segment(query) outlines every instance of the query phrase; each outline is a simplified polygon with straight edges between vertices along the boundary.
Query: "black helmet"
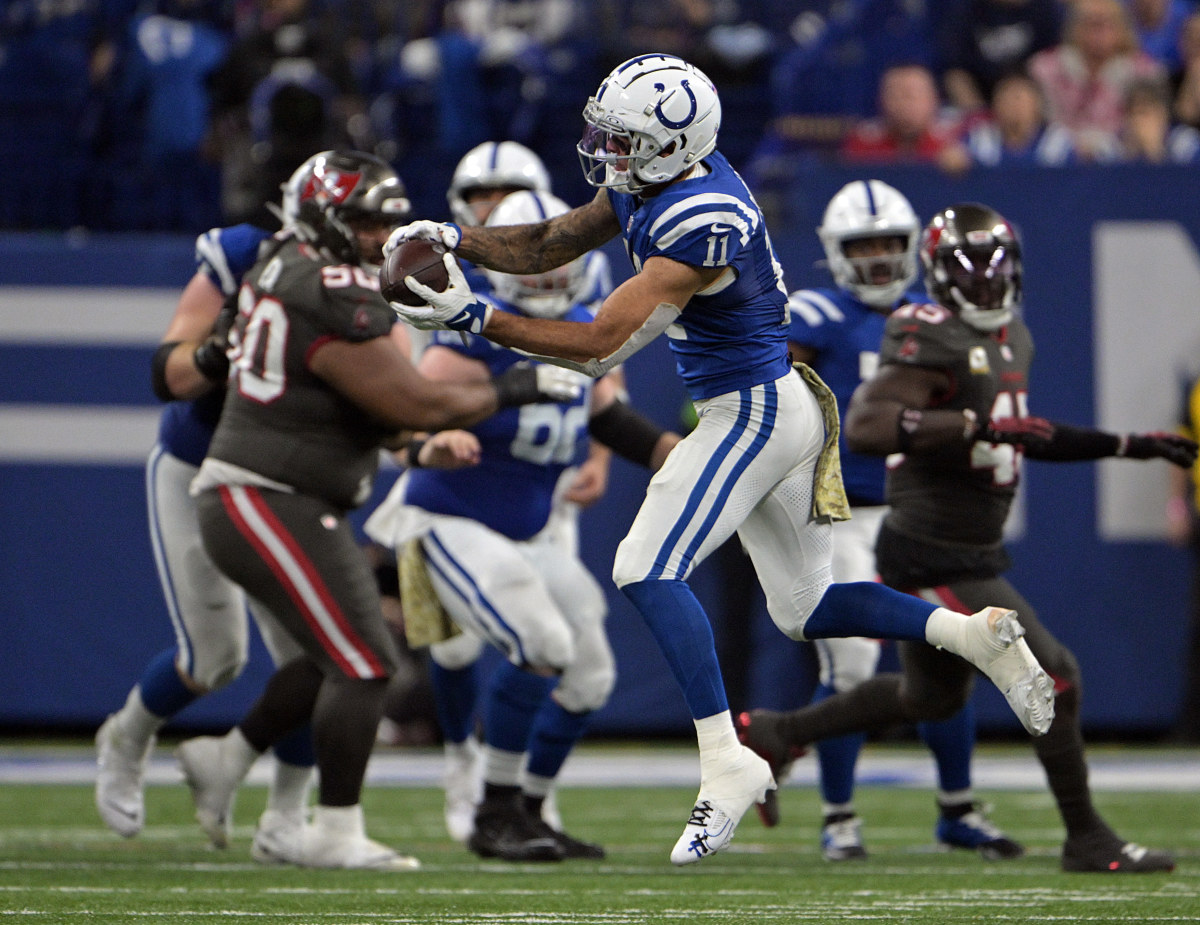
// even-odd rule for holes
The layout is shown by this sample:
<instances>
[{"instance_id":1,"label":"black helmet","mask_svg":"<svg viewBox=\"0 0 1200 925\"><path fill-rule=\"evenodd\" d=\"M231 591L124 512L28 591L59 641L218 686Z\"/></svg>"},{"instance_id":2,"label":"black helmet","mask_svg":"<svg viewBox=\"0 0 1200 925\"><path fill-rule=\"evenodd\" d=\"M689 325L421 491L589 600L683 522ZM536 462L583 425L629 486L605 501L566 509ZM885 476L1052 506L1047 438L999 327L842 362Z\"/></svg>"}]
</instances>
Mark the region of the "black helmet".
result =
<instances>
[{"instance_id":1,"label":"black helmet","mask_svg":"<svg viewBox=\"0 0 1200 925\"><path fill-rule=\"evenodd\" d=\"M337 260L349 263L362 263L363 258L351 222L363 219L373 219L385 225L400 225L412 212L404 182L387 162L371 154L355 151L323 151L307 159L283 185L282 210L284 224Z\"/></svg>"},{"instance_id":2,"label":"black helmet","mask_svg":"<svg viewBox=\"0 0 1200 925\"><path fill-rule=\"evenodd\" d=\"M1021 298L1022 265L1020 241L1013 226L995 210L977 203L959 203L946 208L936 214L925 227L920 248L927 289L931 297L975 328L985 331L997 330L1009 322Z\"/></svg>"}]
</instances>

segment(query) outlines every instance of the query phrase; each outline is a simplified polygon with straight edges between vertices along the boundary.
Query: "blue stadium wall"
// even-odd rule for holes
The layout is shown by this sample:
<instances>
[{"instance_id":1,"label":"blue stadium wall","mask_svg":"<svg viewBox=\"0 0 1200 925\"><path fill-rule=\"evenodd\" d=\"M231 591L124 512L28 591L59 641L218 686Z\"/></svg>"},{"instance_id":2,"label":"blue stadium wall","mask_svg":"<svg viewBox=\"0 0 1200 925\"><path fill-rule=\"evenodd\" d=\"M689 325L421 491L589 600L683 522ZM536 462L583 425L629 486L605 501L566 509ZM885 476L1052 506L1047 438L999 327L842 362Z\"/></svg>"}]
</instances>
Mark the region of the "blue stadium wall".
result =
<instances>
[{"instance_id":1,"label":"blue stadium wall","mask_svg":"<svg viewBox=\"0 0 1200 925\"><path fill-rule=\"evenodd\" d=\"M118 705L148 658L172 642L146 527L142 462L153 440L157 410L147 376L150 355L192 270L191 239L0 234L0 726L33 730L93 726ZM1169 429L1178 417L1180 380L1200 362L1200 214L1194 170L1123 168L973 172L958 179L915 167L874 172L907 192L922 217L957 199L987 201L1020 226L1025 244L1026 318L1038 343L1030 409L1053 419L1124 429ZM1189 554L1162 539L1161 512L1166 493L1165 463L1066 464L1026 464L1023 494L1010 530L1014 582L1081 661L1085 681L1084 722L1091 731L1141 735L1167 729L1178 710L1189 607ZM609 591L609 628L621 672L616 692L593 726L599 734L690 734L690 722L665 664L637 614L608 581L613 552L637 508L647 475L617 460L608 499L583 516L584 557ZM758 593L737 584L740 553L734 549L699 568L692 582L710 611L733 680L735 706L788 706L806 701L813 683L812 654L773 629ZM827 284L814 229L832 192L863 173L831 169L804 174L789 190L772 197L772 235L791 289ZM684 400L665 343L654 343L626 365L634 400L661 424L677 427ZM239 682L181 713L176 727L215 727L235 721L270 671L258 642L250 666ZM997 693L981 684L975 695L983 731L1005 735L1019 728ZM618 275L629 272L620 247L609 245ZM395 474L382 474L383 492Z\"/></svg>"}]
</instances>

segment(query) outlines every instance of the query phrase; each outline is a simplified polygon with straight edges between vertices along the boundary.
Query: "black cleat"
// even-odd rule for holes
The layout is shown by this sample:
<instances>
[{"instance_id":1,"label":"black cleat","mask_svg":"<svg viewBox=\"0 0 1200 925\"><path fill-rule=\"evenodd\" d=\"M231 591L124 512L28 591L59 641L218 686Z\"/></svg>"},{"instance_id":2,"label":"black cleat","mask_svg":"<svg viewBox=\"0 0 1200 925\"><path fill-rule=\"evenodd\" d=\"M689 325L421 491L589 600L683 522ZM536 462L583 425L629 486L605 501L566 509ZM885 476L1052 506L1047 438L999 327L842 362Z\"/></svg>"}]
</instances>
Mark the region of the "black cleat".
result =
<instances>
[{"instance_id":1,"label":"black cleat","mask_svg":"<svg viewBox=\"0 0 1200 925\"><path fill-rule=\"evenodd\" d=\"M779 722L783 714L761 709L740 713L734 721L739 741L768 762L774 781L780 786L786 781L794 762L806 753L806 747L792 745L785 741L779 730ZM781 820L776 789L768 789L762 803L755 803L762 824L767 827L776 827Z\"/></svg>"},{"instance_id":2,"label":"black cleat","mask_svg":"<svg viewBox=\"0 0 1200 925\"><path fill-rule=\"evenodd\" d=\"M469 849L481 857L521 862L530 861L560 861L566 856L557 838L539 828L539 824L525 813L517 795L510 799L486 799L480 804L476 813L474 830L467 842Z\"/></svg>"},{"instance_id":3,"label":"black cleat","mask_svg":"<svg viewBox=\"0 0 1200 925\"><path fill-rule=\"evenodd\" d=\"M1174 858L1167 852L1146 848L1132 842L1123 842L1118 838L1106 838L1090 843L1081 839L1076 842L1068 841L1064 843L1061 864L1063 871L1074 872L1129 873L1172 872L1175 867Z\"/></svg>"},{"instance_id":4,"label":"black cleat","mask_svg":"<svg viewBox=\"0 0 1200 925\"><path fill-rule=\"evenodd\" d=\"M606 851L602 846L577 839L562 831L557 830L540 819L536 818L531 820L535 829L539 832L554 839L560 847L564 859L578 859L601 860L606 857Z\"/></svg>"}]
</instances>

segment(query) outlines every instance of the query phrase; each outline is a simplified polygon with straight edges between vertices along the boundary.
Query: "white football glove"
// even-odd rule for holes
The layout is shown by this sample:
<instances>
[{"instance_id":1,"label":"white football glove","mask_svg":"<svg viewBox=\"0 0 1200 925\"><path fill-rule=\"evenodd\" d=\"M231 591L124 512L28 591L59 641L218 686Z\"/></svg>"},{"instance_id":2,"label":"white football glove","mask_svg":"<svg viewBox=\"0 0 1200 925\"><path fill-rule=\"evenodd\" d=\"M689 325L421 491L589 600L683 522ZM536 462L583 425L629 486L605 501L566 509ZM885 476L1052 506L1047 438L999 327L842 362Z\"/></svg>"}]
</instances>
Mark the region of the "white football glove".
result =
<instances>
[{"instance_id":1,"label":"white football glove","mask_svg":"<svg viewBox=\"0 0 1200 925\"><path fill-rule=\"evenodd\" d=\"M414 327L425 330L434 329L448 329L481 334L494 309L478 299L471 289L455 257L447 252L442 259L449 275L446 289L439 292L420 283L410 276L404 278L405 285L428 304L417 306L409 306L399 302L390 302L394 311L405 321Z\"/></svg>"},{"instance_id":2,"label":"white football glove","mask_svg":"<svg viewBox=\"0 0 1200 925\"><path fill-rule=\"evenodd\" d=\"M385 257L407 240L426 240L449 251L454 250L461 240L461 229L455 223L440 223L429 220L421 220L398 227L392 231L383 247Z\"/></svg>"}]
</instances>

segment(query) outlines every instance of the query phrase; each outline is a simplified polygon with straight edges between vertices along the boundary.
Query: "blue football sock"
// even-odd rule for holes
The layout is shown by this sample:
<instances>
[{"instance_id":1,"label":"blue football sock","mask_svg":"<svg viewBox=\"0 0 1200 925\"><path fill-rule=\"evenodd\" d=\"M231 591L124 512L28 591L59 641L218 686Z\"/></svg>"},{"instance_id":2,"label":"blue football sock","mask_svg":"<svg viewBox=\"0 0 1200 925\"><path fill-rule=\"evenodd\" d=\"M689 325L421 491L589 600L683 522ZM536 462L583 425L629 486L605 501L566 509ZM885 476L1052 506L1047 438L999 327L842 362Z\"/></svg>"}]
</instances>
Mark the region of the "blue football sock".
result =
<instances>
[{"instance_id":1,"label":"blue football sock","mask_svg":"<svg viewBox=\"0 0 1200 925\"><path fill-rule=\"evenodd\" d=\"M430 680L434 691L435 708L443 736L446 741L456 743L464 742L473 731L478 686L476 662L458 670L445 668L430 660Z\"/></svg>"},{"instance_id":2,"label":"blue football sock","mask_svg":"<svg viewBox=\"0 0 1200 925\"><path fill-rule=\"evenodd\" d=\"M315 765L316 760L311 723L306 723L275 742L272 748L277 758L285 763L300 767L310 767Z\"/></svg>"},{"instance_id":3,"label":"blue football sock","mask_svg":"<svg viewBox=\"0 0 1200 925\"><path fill-rule=\"evenodd\" d=\"M689 587L681 580L648 580L625 585L622 590L639 611L654 636L674 675L693 718L700 719L728 710L728 702L719 665L711 626L705 613Z\"/></svg>"},{"instance_id":4,"label":"blue football sock","mask_svg":"<svg viewBox=\"0 0 1200 925\"><path fill-rule=\"evenodd\" d=\"M552 697L546 697L534 719L529 745L528 770L530 774L552 779L557 776L572 749L585 732L591 713L573 713L566 710Z\"/></svg>"},{"instance_id":5,"label":"blue football sock","mask_svg":"<svg viewBox=\"0 0 1200 925\"><path fill-rule=\"evenodd\" d=\"M855 768L861 748L866 739L866 733L852 733L824 739L817 742L816 746L820 776L820 788L823 799L826 803L840 805L850 803L853 798L855 782ZM813 704L836 694L833 688L823 684L818 686L812 699Z\"/></svg>"},{"instance_id":6,"label":"blue football sock","mask_svg":"<svg viewBox=\"0 0 1200 925\"><path fill-rule=\"evenodd\" d=\"M162 718L170 718L199 697L200 695L187 687L180 677L175 665L178 649L171 648L158 654L147 664L139 681L142 701L150 712Z\"/></svg>"},{"instance_id":7,"label":"blue football sock","mask_svg":"<svg viewBox=\"0 0 1200 925\"><path fill-rule=\"evenodd\" d=\"M902 593L875 582L832 583L803 627L806 639L856 637L926 641L925 628L929 615L936 609L935 605L914 596Z\"/></svg>"},{"instance_id":8,"label":"blue football sock","mask_svg":"<svg viewBox=\"0 0 1200 925\"><path fill-rule=\"evenodd\" d=\"M557 679L539 676L504 662L495 672L488 690L484 727L486 744L501 750L511 752L523 752L528 749L534 718Z\"/></svg>"},{"instance_id":9,"label":"blue football sock","mask_svg":"<svg viewBox=\"0 0 1200 925\"><path fill-rule=\"evenodd\" d=\"M975 741L976 724L973 701L968 700L967 704L951 718L937 722L922 722L917 725L918 733L935 758L940 789L946 793L971 789L971 759Z\"/></svg>"}]
</instances>

